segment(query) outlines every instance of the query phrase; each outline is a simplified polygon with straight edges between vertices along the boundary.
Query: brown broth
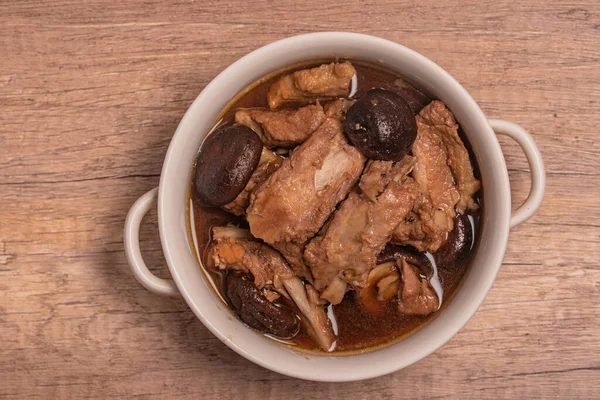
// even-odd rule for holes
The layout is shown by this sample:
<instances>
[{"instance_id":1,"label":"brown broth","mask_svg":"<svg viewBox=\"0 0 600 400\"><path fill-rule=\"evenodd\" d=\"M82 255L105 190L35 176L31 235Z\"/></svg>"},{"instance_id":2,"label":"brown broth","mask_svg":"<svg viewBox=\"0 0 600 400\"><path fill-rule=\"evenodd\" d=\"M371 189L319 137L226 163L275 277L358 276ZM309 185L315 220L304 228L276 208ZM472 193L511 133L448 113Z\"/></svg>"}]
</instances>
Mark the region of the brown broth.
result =
<instances>
[{"instance_id":1,"label":"brown broth","mask_svg":"<svg viewBox=\"0 0 600 400\"><path fill-rule=\"evenodd\" d=\"M431 320L445 308L454 295L477 247L479 224L478 214L474 216L473 230L475 244L468 257L449 268L436 268L443 292L443 299L441 309L428 316L409 316L398 312L398 305L396 300L380 304L379 312L374 313L365 309L362 305L356 292L348 292L340 304L328 307L328 311L337 326L337 344L334 354L344 354L369 351L398 341L414 332ZM195 240L197 253L202 271L211 282L216 293L223 301L222 274L205 268L207 261L207 250L211 240L211 227L232 224L247 227L246 221L220 209L204 207L192 196L191 183L188 190L189 202L189 235ZM232 123L236 108L267 107L267 93L273 81L283 73L322 64L325 60L284 70L260 80L249 87L230 103L218 119L215 125ZM398 75L379 67L355 61L352 62L357 72L358 86L355 97L359 97L372 88L378 87L397 92L399 83L412 87ZM303 329L295 338L286 341L276 340L297 349L310 352L321 352L311 337ZM471 153L471 160L477 177L479 177L476 161ZM469 150L469 143L461 132L463 141Z\"/></svg>"}]
</instances>

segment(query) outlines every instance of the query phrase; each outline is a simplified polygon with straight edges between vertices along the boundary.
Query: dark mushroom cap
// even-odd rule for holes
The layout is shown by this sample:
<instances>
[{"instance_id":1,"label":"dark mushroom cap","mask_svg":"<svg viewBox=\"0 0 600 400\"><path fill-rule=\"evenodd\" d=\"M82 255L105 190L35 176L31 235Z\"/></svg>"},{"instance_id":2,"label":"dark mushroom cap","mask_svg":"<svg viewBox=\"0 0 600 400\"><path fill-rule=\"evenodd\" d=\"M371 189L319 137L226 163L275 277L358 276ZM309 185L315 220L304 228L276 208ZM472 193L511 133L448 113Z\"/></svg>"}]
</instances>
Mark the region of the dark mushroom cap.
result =
<instances>
[{"instance_id":1,"label":"dark mushroom cap","mask_svg":"<svg viewBox=\"0 0 600 400\"><path fill-rule=\"evenodd\" d=\"M219 128L208 136L202 145L197 160L194 179L194 191L196 196L205 206L221 206L231 202L242 192L259 162L263 145L259 137L250 128L237 124Z\"/></svg>"},{"instance_id":2,"label":"dark mushroom cap","mask_svg":"<svg viewBox=\"0 0 600 400\"><path fill-rule=\"evenodd\" d=\"M399 259L405 259L408 263L417 267L425 274L429 276L433 273L433 268L428 258L422 253L411 247L392 245L388 244L377 257L377 264L380 264L388 262L395 262Z\"/></svg>"},{"instance_id":3,"label":"dark mushroom cap","mask_svg":"<svg viewBox=\"0 0 600 400\"><path fill-rule=\"evenodd\" d=\"M473 239L473 228L467 214L463 215L457 214L454 220L454 228L449 234L447 240L444 244L434 255L434 259L439 267L448 269L454 267L467 256L472 247Z\"/></svg>"},{"instance_id":4,"label":"dark mushroom cap","mask_svg":"<svg viewBox=\"0 0 600 400\"><path fill-rule=\"evenodd\" d=\"M433 100L422 92L406 82L398 78L394 83L395 88L392 89L405 100L415 115L416 115L426 106Z\"/></svg>"},{"instance_id":5,"label":"dark mushroom cap","mask_svg":"<svg viewBox=\"0 0 600 400\"><path fill-rule=\"evenodd\" d=\"M288 307L278 304L274 304L267 300L253 283L251 275L246 273L228 272L225 276L224 284L225 290L225 294L232 308L243 322L253 328L263 332L269 333L281 338L290 338L294 336L299 332L300 326L300 321L297 315Z\"/></svg>"},{"instance_id":6,"label":"dark mushroom cap","mask_svg":"<svg viewBox=\"0 0 600 400\"><path fill-rule=\"evenodd\" d=\"M371 159L393 161L398 161L410 150L417 135L417 125L413 112L407 102L397 94L383 89L372 89L357 101L347 112L344 126L345 131L353 145L359 149L365 156Z\"/></svg>"}]
</instances>

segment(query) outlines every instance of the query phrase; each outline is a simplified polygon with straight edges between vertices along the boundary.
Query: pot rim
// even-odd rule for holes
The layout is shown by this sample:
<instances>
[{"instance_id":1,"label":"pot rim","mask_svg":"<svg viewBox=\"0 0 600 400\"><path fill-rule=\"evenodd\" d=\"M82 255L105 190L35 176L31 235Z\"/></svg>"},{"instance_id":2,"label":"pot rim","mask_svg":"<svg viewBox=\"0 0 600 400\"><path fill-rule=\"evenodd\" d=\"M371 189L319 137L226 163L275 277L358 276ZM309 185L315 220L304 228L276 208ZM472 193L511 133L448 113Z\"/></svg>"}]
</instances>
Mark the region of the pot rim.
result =
<instances>
[{"instance_id":1,"label":"pot rim","mask_svg":"<svg viewBox=\"0 0 600 400\"><path fill-rule=\"evenodd\" d=\"M510 215L510 189L506 167L500 146L482 111L464 88L449 74L435 63L414 51L394 42L368 35L343 32L323 32L295 36L277 41L257 49L236 61L215 77L197 97L184 115L171 141L164 162L160 180L158 199L158 222L163 251L171 274L187 304L208 329L229 347L252 362L274 371L293 377L318 381L339 382L372 378L390 373L414 363L432 353L448 341L469 321L485 298L492 285L503 259L508 239ZM190 175L176 176L174 164L183 162L179 156L184 141L190 134L185 127L194 114L202 111L202 106L216 96L223 86L230 86L237 78L240 70L270 58L289 49L306 49L325 48L335 43L348 43L363 49L373 47L396 53L416 68L422 69L422 75L429 75L440 81L455 103L462 103L460 115L456 115L459 122L466 119L478 126L477 133L487 149L485 160L477 155L484 152L473 147L483 175L483 171L493 179L493 197L486 196L488 189L484 193L484 215L495 212L483 219L482 244L486 230L493 228L495 240L486 251L486 270L470 297L469 301L455 319L444 323L438 332L429 332L435 340L420 344L421 348L399 359L386 360L378 357L379 362L366 368L359 368L369 359L368 355L380 352L394 353L390 349L417 336L441 318L456 301L465 288L459 288L454 299L441 314L408 338L373 352L346 356L314 355L309 356L319 360L345 359L347 363L355 363L356 369L343 367L342 363L324 362L332 365L331 369L299 366L294 369L284 365L278 358L286 358L282 353L276 355L260 354L232 339L228 333L223 331L207 316L196 302L180 269L180 260L174 249L177 245L175 230L181 221L172 221L176 218L185 218L185 204L174 206L171 202L171 187L175 179L185 179L187 183ZM428 82L412 77L415 83L427 86ZM237 88L241 92L248 84L240 84ZM492 183L482 185L487 189ZM188 163L191 169L193 160Z\"/></svg>"}]
</instances>

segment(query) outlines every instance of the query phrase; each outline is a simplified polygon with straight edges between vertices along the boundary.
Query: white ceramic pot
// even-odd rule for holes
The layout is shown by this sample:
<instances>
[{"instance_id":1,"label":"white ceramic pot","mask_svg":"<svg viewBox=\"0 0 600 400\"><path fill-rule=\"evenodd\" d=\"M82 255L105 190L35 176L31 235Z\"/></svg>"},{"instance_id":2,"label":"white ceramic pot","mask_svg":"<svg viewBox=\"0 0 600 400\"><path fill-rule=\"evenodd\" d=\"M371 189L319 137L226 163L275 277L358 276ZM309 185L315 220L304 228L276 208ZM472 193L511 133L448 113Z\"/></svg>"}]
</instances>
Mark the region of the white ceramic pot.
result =
<instances>
[{"instance_id":1,"label":"white ceramic pot","mask_svg":"<svg viewBox=\"0 0 600 400\"><path fill-rule=\"evenodd\" d=\"M352 33L331 32L301 35L281 40L258 49L237 61L217 76L200 94L183 117L170 144L164 163L159 186L139 198L132 207L127 217L124 236L126 254L134 275L149 290L160 294L173 295L181 294L191 309L208 329L229 347L247 359L268 369L297 378L320 381L350 381L376 377L401 369L429 355L453 337L475 313L490 289L502 262L510 229L533 215L542 201L545 184L545 175L541 155L530 135L518 126L506 121L488 120L475 102L463 87L445 71L427 58L403 46L380 38ZM367 353L347 356L312 355L292 350L267 339L245 326L236 318L229 318L232 312L222 304L209 287L194 256L194 250L187 233L186 196L192 165L200 145L219 113L236 94L264 75L290 65L313 60L334 57L362 60L381 65L399 73L444 102L451 110L466 134L479 164L483 188L483 208L480 244L462 286L450 304L428 324L409 337L385 348ZM511 195L506 165L496 134L508 135L520 145L530 165L532 188L526 202L511 214ZM138 233L142 216L154 206L157 199L159 230L163 250L173 281L162 279L153 275L144 264L139 248Z\"/></svg>"}]
</instances>

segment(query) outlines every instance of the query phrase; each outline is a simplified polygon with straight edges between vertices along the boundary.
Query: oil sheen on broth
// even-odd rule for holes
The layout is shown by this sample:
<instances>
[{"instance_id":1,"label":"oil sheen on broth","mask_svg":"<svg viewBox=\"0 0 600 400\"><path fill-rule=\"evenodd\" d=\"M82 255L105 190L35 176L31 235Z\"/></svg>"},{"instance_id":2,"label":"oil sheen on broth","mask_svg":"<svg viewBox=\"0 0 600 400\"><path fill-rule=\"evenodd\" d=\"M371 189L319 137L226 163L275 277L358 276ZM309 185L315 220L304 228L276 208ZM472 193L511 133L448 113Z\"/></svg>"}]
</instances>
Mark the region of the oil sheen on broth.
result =
<instances>
[{"instance_id":1,"label":"oil sheen on broth","mask_svg":"<svg viewBox=\"0 0 600 400\"><path fill-rule=\"evenodd\" d=\"M337 336L337 343L334 354L368 351L396 341L414 332L438 314L453 297L476 249L480 213L469 217L473 235L473 246L466 257L443 267L435 267L437 274L432 280L432 285L442 299L440 310L428 316L412 316L403 314L398 311L397 303L392 301L381 302L375 312L361 306L358 293L350 290L339 305L329 305L327 310ZM202 265L207 265L207 252L211 239L211 227L232 224L242 227L249 227L245 219L237 217L218 208L203 207L199 201L193 197L190 183L189 198L189 232L193 239ZM352 60L356 71L359 84L355 89L357 98L372 88L380 88L398 91L408 84L398 75L384 69ZM240 108L268 107L267 94L272 83L281 74L276 74L271 77L252 85L223 112L215 126L226 125L234 122L235 109ZM289 340L273 339L301 350L312 352L320 352L319 348L303 328L298 335ZM200 267L211 282L213 289L224 302L222 273ZM480 176L475 159L471 154L471 159L476 177ZM297 70L322 64L323 61L298 66ZM466 138L461 135L464 144L470 150ZM424 100L432 100L423 95ZM414 101L423 101L423 99L414 99ZM475 198L479 202L479 194ZM285 73L291 72L286 68Z\"/></svg>"}]
</instances>

